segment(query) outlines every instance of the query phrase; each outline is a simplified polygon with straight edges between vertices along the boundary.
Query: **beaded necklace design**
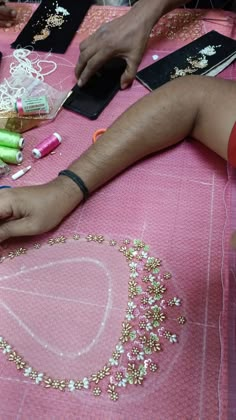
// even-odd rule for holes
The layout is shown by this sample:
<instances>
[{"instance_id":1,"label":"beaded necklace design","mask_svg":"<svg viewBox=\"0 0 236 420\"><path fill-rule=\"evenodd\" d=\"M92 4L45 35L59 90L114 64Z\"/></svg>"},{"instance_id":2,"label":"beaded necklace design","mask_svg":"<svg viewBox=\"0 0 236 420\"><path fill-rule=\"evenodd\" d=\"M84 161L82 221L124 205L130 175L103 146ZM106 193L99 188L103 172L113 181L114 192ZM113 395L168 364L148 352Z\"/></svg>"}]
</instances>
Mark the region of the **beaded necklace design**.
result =
<instances>
[{"instance_id":1,"label":"beaded necklace design","mask_svg":"<svg viewBox=\"0 0 236 420\"><path fill-rule=\"evenodd\" d=\"M125 316L121 326L121 332L116 345L107 363L96 372L88 372L87 377L81 378L54 378L43 372L38 367L34 367L20 355L4 337L0 335L0 350L10 362L15 363L16 368L26 377L45 388L71 392L84 391L90 392L96 397L106 393L112 401L117 401L120 394L131 386L140 386L147 380L149 375L158 371L158 354L165 350L168 345L175 345L178 341L178 333L168 329L168 320L176 320L176 326L182 327L187 320L180 311L181 299L176 296L168 296L168 285L172 277L169 272L165 271L159 258L150 255L149 248L142 240L133 240L125 239L120 243L115 240L106 239L103 235L91 234L84 237L76 233L71 239L61 236L49 239L47 243L51 246L59 246L65 244L68 240L94 242L101 246L108 246L113 247L114 251L122 253L129 267L128 290L128 299ZM31 251L23 247L12 251L0 258L1 264L19 257ZM41 249L41 244L36 242L34 249Z\"/></svg>"}]
</instances>

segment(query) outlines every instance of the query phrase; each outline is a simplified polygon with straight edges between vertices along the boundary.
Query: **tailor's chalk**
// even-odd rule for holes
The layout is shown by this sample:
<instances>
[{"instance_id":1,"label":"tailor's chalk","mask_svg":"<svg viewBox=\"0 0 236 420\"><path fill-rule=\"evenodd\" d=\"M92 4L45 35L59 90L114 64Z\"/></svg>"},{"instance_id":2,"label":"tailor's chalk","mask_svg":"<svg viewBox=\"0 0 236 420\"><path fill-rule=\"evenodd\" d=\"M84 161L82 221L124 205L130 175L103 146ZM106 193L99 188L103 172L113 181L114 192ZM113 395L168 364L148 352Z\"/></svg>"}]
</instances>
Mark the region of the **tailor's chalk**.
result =
<instances>
[{"instance_id":1,"label":"tailor's chalk","mask_svg":"<svg viewBox=\"0 0 236 420\"><path fill-rule=\"evenodd\" d=\"M27 166L29 167L24 168L12 175L12 179L15 180L16 180L21 177L28 172L31 168L31 166Z\"/></svg>"}]
</instances>

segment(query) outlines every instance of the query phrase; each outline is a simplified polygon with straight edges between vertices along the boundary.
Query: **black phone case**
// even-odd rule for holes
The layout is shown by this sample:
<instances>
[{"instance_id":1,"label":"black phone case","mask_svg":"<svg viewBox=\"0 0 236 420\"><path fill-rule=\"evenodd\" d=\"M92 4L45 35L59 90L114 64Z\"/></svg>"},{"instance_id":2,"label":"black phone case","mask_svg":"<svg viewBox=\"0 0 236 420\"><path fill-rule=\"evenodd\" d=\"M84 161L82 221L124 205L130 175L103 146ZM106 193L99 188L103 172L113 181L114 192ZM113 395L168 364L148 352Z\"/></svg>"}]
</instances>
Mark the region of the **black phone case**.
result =
<instances>
[{"instance_id":1,"label":"black phone case","mask_svg":"<svg viewBox=\"0 0 236 420\"><path fill-rule=\"evenodd\" d=\"M115 58L102 67L102 69L93 76L84 87L80 88L76 85L72 88L72 93L66 101L63 106L66 109L82 115L92 120L98 119L98 117L120 89L120 78L126 67L126 63L123 59Z\"/></svg>"},{"instance_id":2,"label":"black phone case","mask_svg":"<svg viewBox=\"0 0 236 420\"><path fill-rule=\"evenodd\" d=\"M137 73L136 78L145 86L150 90L153 90L175 78L189 74L187 71L186 74L181 74L181 70L184 72L189 67L191 72L191 59L199 62L204 55L201 51L208 48L213 48L216 53L209 55L210 54L205 55L208 64L203 67L195 68L191 74L196 75L205 75L214 76L216 75L234 61L236 57L236 41L215 31L211 31L192 42L145 68ZM179 75L175 76L176 70L179 71Z\"/></svg>"}]
</instances>

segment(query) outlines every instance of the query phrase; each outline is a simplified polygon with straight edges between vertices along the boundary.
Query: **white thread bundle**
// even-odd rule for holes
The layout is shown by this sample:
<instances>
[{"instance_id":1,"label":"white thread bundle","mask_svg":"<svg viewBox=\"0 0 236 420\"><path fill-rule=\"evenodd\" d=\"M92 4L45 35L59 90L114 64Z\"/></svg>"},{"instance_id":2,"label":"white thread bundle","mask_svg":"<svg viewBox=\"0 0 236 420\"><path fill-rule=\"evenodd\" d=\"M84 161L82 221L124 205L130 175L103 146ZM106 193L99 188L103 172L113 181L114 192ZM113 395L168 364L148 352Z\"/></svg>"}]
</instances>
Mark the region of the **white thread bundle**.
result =
<instances>
[{"instance_id":1,"label":"white thread bundle","mask_svg":"<svg viewBox=\"0 0 236 420\"><path fill-rule=\"evenodd\" d=\"M57 65L54 61L44 60L41 59L36 52L26 49L19 48L21 49L17 49L13 52L13 56L17 62L12 62L10 65L10 74L13 76L17 76L18 73L24 72L28 76L34 77L40 80L44 81L44 76L48 75L52 73L57 69ZM48 71L43 72L42 64L49 64L54 67ZM36 55L35 59L31 56L32 58L30 59L29 55Z\"/></svg>"},{"instance_id":2,"label":"white thread bundle","mask_svg":"<svg viewBox=\"0 0 236 420\"><path fill-rule=\"evenodd\" d=\"M53 61L45 60L40 59L40 58L36 52L26 49L21 48L14 50L13 55L15 61L10 64L10 73L12 77L9 79L4 79L3 83L0 84L0 111L5 112L13 111L15 103L17 99L27 95L27 90L22 82L26 78L32 77L38 80L43 82L45 76L50 74L54 72L57 68L57 64ZM52 65L51 69L47 71L43 70L42 65L46 65ZM31 53L32 54L36 55L36 58L30 57Z\"/></svg>"}]
</instances>

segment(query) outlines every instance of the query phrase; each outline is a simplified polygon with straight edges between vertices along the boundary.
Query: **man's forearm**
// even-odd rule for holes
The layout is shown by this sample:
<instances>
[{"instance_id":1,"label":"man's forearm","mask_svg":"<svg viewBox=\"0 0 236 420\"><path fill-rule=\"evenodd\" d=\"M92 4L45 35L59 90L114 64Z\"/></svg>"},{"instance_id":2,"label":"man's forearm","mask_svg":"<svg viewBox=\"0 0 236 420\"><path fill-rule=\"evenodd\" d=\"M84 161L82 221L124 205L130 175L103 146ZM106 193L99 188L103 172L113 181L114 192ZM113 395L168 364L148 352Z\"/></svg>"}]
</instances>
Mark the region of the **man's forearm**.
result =
<instances>
[{"instance_id":1,"label":"man's forearm","mask_svg":"<svg viewBox=\"0 0 236 420\"><path fill-rule=\"evenodd\" d=\"M141 19L148 25L152 28L158 21L163 15L189 2L191 0L139 0L132 8L139 12L140 19Z\"/></svg>"},{"instance_id":2,"label":"man's forearm","mask_svg":"<svg viewBox=\"0 0 236 420\"><path fill-rule=\"evenodd\" d=\"M230 133L235 121L236 97L236 82L196 76L188 76L169 83L144 97L131 107L108 129L106 133L77 160L69 168L82 178L91 193L129 166L152 153L157 152L175 144L187 136L191 136L203 143L225 159L227 159L227 146ZM74 202L78 188L70 179L64 179L63 182L67 193L73 195L73 207L78 203ZM78 202L82 199L80 192Z\"/></svg>"},{"instance_id":3,"label":"man's forearm","mask_svg":"<svg viewBox=\"0 0 236 420\"><path fill-rule=\"evenodd\" d=\"M186 80L177 80L166 85L141 99L127 110L107 131L104 135L100 137L96 144L91 146L80 158L71 165L69 169L75 172L82 178L90 192L95 190L129 166L146 156L152 153L163 149L176 143L184 138L191 132L198 109L201 93L197 87L191 88L192 79L190 78L185 78ZM68 179L63 181L74 189L73 182ZM194 95L188 95L191 89L194 93Z\"/></svg>"}]
</instances>

